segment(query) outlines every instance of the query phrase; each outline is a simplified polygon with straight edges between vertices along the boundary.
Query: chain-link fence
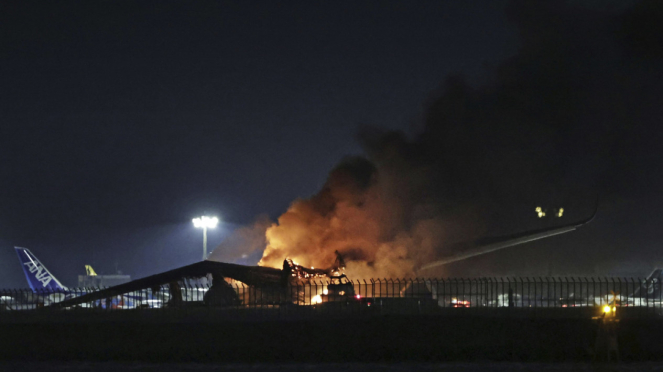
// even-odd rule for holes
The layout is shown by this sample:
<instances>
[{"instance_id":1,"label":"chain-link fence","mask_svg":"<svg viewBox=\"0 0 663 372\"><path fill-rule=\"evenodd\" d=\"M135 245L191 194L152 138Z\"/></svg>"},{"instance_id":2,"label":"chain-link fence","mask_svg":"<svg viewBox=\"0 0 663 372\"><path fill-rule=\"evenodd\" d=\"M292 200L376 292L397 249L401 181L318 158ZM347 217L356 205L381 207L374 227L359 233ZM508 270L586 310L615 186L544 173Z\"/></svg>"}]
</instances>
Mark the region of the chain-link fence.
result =
<instances>
[{"instance_id":1,"label":"chain-link fence","mask_svg":"<svg viewBox=\"0 0 663 372\"><path fill-rule=\"evenodd\" d=\"M127 310L164 311L188 310L202 312L206 309L251 313L260 310L261 316L286 314L383 314L387 313L460 315L465 314L518 314L542 316L587 316L601 312L606 307L617 309L624 316L657 316L663 312L659 278L582 278L578 277L542 278L511 278L385 279L355 280L314 280L292 283L286 287L276 284L268 284L261 286L248 286L240 282L225 280L213 285L193 285L187 281L96 299L73 306L67 306L67 300L101 291L105 288L82 288L59 291L35 291L28 289L0 290L0 312L77 310L102 312Z\"/></svg>"}]
</instances>

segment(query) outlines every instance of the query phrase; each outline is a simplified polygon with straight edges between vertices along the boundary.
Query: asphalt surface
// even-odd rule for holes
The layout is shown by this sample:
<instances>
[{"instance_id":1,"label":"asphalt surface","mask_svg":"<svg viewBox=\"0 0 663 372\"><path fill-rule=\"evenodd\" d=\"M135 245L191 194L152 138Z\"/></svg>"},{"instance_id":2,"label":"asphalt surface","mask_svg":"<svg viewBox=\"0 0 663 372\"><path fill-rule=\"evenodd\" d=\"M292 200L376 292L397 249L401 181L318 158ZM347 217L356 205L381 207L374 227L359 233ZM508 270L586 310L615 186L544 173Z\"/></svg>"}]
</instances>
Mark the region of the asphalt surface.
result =
<instances>
[{"instance_id":1,"label":"asphalt surface","mask_svg":"<svg viewBox=\"0 0 663 372\"><path fill-rule=\"evenodd\" d=\"M421 363L383 364L368 363L324 364L201 364L194 363L172 364L130 363L116 362L28 362L18 363L0 362L0 371L14 372L29 371L49 372L72 371L78 372L87 371L101 372L130 371L164 372L179 371L201 372L206 371L220 371L243 372L255 371L278 372L351 372L384 371L394 372L409 371L476 372L482 371L495 372L520 371L663 371L663 363L616 363L604 364L560 363L441 363L425 364Z\"/></svg>"}]
</instances>

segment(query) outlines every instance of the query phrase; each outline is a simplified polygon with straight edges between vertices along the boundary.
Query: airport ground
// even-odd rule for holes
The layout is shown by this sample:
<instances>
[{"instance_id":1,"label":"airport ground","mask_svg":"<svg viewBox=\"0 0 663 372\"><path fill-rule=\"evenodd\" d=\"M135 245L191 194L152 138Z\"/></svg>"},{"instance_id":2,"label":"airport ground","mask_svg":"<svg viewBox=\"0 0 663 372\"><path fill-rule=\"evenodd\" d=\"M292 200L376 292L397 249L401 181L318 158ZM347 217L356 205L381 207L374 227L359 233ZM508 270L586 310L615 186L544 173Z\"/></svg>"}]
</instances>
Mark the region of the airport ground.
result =
<instances>
[{"instance_id":1,"label":"airport ground","mask_svg":"<svg viewBox=\"0 0 663 372\"><path fill-rule=\"evenodd\" d=\"M303 320L199 321L191 317L148 322L137 319L123 319L117 314L132 314L128 312L97 313L93 321L88 318L42 318L37 321L0 321L0 360L5 362L66 361L96 362L193 363L230 363L242 365L260 363L434 363L488 361L504 363L588 363L594 358L597 324L590 318L511 317L416 315L400 315L396 314L368 317L334 317ZM663 344L659 341L663 330L663 322L656 318L622 319L617 330L620 358L625 363L663 361Z\"/></svg>"},{"instance_id":2,"label":"airport ground","mask_svg":"<svg viewBox=\"0 0 663 372\"><path fill-rule=\"evenodd\" d=\"M0 362L0 371L25 372L39 371L44 372L59 372L63 371L76 372L114 372L118 371L141 372L204 372L213 371L246 372L363 372L371 371L406 372L412 371L433 372L525 372L529 371L558 372L566 371L617 372L630 372L641 371L646 372L663 371L663 364L655 362L639 363L611 363L607 364L587 363L517 363L513 362L431 363L341 363L319 364L312 363L286 364L237 364L171 363L97 362Z\"/></svg>"}]
</instances>

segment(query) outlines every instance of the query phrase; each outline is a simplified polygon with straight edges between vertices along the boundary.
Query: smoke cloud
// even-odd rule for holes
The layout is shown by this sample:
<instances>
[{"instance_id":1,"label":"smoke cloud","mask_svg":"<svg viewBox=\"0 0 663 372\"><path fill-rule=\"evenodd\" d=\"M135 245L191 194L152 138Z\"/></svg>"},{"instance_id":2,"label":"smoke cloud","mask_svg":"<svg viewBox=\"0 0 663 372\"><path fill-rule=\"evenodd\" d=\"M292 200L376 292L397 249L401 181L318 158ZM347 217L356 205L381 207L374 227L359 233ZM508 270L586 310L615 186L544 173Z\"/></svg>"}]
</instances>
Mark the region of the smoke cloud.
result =
<instances>
[{"instance_id":1,"label":"smoke cloud","mask_svg":"<svg viewBox=\"0 0 663 372\"><path fill-rule=\"evenodd\" d=\"M264 231L266 247L260 265L280 267L286 256L305 266L326 267L333 262L336 249L346 257L347 272L355 278L412 276L417 265L446 254L452 243L496 233L542 226L534 213L535 205L564 206L566 222L587 215L597 193L604 200L625 198L655 191L661 184L663 173L657 163L663 153L660 125L663 118L663 50L663 6L658 1L642 1L618 13L553 2L513 1L507 11L522 36L520 51L490 72L488 80L477 86L467 83L462 76L450 76L426 101L420 132L414 135L365 127L358 135L367 155L344 159L331 173L322 190L310 198L294 201L288 210Z\"/></svg>"},{"instance_id":2,"label":"smoke cloud","mask_svg":"<svg viewBox=\"0 0 663 372\"><path fill-rule=\"evenodd\" d=\"M255 255L259 252L263 251L267 243L265 232L272 224L272 222L267 215L262 215L257 217L252 225L239 227L212 252L207 259L224 262L235 261L244 261Z\"/></svg>"}]
</instances>

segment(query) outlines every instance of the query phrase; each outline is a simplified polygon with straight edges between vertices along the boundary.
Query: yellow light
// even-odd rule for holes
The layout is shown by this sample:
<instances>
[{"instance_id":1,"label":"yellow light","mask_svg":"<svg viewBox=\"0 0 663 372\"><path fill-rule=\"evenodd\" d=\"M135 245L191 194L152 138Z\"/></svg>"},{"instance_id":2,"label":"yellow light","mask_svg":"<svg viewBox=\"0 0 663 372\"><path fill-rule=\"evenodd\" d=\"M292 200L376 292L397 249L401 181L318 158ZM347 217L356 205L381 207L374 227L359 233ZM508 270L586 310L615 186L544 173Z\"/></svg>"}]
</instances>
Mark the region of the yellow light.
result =
<instances>
[{"instance_id":1,"label":"yellow light","mask_svg":"<svg viewBox=\"0 0 663 372\"><path fill-rule=\"evenodd\" d=\"M314 296L311 300L311 303L314 304L318 304L322 302L321 296L319 295Z\"/></svg>"},{"instance_id":2,"label":"yellow light","mask_svg":"<svg viewBox=\"0 0 663 372\"><path fill-rule=\"evenodd\" d=\"M603 308L604 313L610 313L611 311L611 307L607 305Z\"/></svg>"},{"instance_id":3,"label":"yellow light","mask_svg":"<svg viewBox=\"0 0 663 372\"><path fill-rule=\"evenodd\" d=\"M615 312L616 312L616 307L612 307L612 311Z\"/></svg>"},{"instance_id":4,"label":"yellow light","mask_svg":"<svg viewBox=\"0 0 663 372\"><path fill-rule=\"evenodd\" d=\"M324 290L323 288L323 293L324 295L328 295L328 290L326 287Z\"/></svg>"},{"instance_id":5,"label":"yellow light","mask_svg":"<svg viewBox=\"0 0 663 372\"><path fill-rule=\"evenodd\" d=\"M540 207L536 207L535 210L539 218L545 217L545 211Z\"/></svg>"},{"instance_id":6,"label":"yellow light","mask_svg":"<svg viewBox=\"0 0 663 372\"><path fill-rule=\"evenodd\" d=\"M562 217L564 210L563 208L560 208L557 215L558 217Z\"/></svg>"}]
</instances>

